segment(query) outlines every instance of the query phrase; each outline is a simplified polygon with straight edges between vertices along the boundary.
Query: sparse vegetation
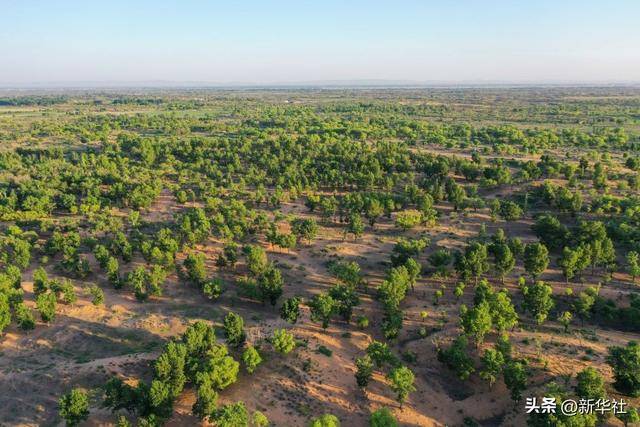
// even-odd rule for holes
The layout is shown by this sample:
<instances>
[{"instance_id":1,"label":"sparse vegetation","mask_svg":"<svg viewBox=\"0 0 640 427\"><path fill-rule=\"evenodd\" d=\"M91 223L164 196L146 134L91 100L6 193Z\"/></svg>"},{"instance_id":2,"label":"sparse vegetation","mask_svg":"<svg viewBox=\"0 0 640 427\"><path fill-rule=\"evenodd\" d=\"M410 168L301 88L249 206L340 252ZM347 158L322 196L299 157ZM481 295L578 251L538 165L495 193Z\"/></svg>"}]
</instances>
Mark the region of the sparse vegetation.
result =
<instances>
[{"instance_id":1,"label":"sparse vegetation","mask_svg":"<svg viewBox=\"0 0 640 427\"><path fill-rule=\"evenodd\" d=\"M562 416L526 416L502 395L518 403L547 389L551 396L596 399L623 394L633 409L640 405L638 338L640 331L639 259L640 165L640 93L634 88L457 89L213 91L203 90L74 92L59 98L20 96L0 102L0 164L3 177L0 194L0 330L4 397L0 418L7 424L77 424L94 416L102 424L158 426L170 420L186 392L196 397L191 412L181 409L180 422L194 424L201 420L221 426L314 425L394 426L408 424L485 425L570 425ZM457 412L455 403L432 412L433 402L459 402L473 396L474 403ZM331 389L343 400L338 406L306 395L326 396ZM574 417L572 425L594 425L607 417ZM360 407L374 394L380 396L364 414L346 408ZM632 409L619 421L631 425L639 418Z\"/></svg>"}]
</instances>

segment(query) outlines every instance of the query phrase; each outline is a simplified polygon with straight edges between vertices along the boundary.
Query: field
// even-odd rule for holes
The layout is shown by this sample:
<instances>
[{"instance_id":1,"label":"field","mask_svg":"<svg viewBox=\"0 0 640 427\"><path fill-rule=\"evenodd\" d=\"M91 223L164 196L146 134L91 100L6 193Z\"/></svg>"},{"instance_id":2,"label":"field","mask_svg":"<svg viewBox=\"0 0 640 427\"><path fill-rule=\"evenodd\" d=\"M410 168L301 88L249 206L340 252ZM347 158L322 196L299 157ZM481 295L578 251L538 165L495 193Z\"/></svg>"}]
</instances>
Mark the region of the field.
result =
<instances>
[{"instance_id":1,"label":"field","mask_svg":"<svg viewBox=\"0 0 640 427\"><path fill-rule=\"evenodd\" d=\"M261 413L275 426L331 426L331 414L345 426L452 426L633 425L640 402L640 348L630 343L640 338L640 259L640 89L633 87L452 88L448 89L135 90L2 93L0 101L0 425L108 425L227 426L262 425ZM566 399L608 399L627 402L626 414L525 414L527 397ZM247 361L252 353L262 360L256 367Z\"/></svg>"}]
</instances>

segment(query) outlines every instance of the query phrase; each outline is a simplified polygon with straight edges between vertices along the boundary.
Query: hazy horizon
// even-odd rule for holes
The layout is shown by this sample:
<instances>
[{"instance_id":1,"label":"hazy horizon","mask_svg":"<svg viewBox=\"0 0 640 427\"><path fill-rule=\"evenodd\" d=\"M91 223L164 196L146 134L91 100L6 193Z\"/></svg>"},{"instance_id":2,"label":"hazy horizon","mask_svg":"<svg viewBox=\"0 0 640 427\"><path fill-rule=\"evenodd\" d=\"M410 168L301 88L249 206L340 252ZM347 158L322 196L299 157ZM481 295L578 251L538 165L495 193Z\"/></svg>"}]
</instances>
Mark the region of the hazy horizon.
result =
<instances>
[{"instance_id":1,"label":"hazy horizon","mask_svg":"<svg viewBox=\"0 0 640 427\"><path fill-rule=\"evenodd\" d=\"M472 89L529 88L578 88L619 87L640 88L640 80L634 81L526 81L519 82L499 81L434 81L418 82L383 80L375 81L365 79L361 80L305 81L283 82L207 82L185 81L106 81L50 82L6 83L0 82L0 91L16 91L113 90L145 90L164 89L169 90L210 89L214 90L271 89L276 90L303 89L429 89L468 88Z\"/></svg>"},{"instance_id":2,"label":"hazy horizon","mask_svg":"<svg viewBox=\"0 0 640 427\"><path fill-rule=\"evenodd\" d=\"M635 21L640 14L640 2L620 0L605 4L594 0L557 2L546 0L533 3L501 1L476 2L469 0L454 3L405 1L390 3L378 1L327 2L247 1L237 4L218 4L197 0L155 2L144 0L130 4L121 0L100 4L66 0L57 2L11 1L4 2L0 25L0 54L4 61L0 73L1 87L154 86L274 86L378 82L395 85L572 84L632 84L640 82L640 30Z\"/></svg>"}]
</instances>

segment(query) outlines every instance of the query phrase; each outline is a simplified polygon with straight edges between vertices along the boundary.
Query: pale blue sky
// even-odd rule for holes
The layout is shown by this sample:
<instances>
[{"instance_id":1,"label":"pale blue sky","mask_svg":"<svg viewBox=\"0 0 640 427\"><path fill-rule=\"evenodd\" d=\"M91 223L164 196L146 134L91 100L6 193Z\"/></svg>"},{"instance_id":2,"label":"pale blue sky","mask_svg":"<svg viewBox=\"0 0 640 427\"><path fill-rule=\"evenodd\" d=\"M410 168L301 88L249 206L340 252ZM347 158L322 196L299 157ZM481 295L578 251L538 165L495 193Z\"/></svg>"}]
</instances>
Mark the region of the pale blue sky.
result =
<instances>
[{"instance_id":1,"label":"pale blue sky","mask_svg":"<svg viewBox=\"0 0 640 427\"><path fill-rule=\"evenodd\" d=\"M640 81L640 0L566 0L492 1L484 0L396 1L302 0L281 1L113 0L108 1L34 0L0 0L0 83L141 81L279 83L330 80L379 79L424 81L585 82Z\"/></svg>"}]
</instances>

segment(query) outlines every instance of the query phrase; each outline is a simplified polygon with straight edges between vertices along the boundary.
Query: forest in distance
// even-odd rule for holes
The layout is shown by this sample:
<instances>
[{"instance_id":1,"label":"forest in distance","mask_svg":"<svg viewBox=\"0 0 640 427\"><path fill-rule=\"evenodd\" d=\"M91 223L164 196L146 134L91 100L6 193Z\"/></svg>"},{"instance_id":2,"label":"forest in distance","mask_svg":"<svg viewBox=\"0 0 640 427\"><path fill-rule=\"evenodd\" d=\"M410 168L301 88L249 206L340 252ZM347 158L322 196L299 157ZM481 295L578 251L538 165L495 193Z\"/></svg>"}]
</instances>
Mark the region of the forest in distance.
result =
<instances>
[{"instance_id":1,"label":"forest in distance","mask_svg":"<svg viewBox=\"0 0 640 427\"><path fill-rule=\"evenodd\" d=\"M310 426L315 427L470 426L640 426L640 86L237 89L92 89L0 91L0 426ZM564 402L575 402L582 409L566 414ZM557 409L545 412L535 405L543 401Z\"/></svg>"}]
</instances>

